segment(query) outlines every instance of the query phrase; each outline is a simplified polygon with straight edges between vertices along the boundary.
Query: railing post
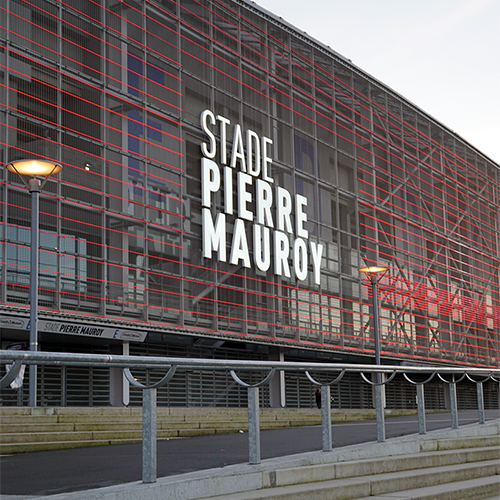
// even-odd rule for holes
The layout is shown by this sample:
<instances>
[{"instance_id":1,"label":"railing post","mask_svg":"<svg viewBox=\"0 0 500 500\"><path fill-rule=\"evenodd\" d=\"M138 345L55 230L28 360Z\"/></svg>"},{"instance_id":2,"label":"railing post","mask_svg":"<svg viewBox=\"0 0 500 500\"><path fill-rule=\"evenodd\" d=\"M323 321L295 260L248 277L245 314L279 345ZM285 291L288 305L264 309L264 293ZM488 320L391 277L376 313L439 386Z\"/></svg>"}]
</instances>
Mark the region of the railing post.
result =
<instances>
[{"instance_id":1,"label":"railing post","mask_svg":"<svg viewBox=\"0 0 500 500\"><path fill-rule=\"evenodd\" d=\"M330 386L326 385L321 387L321 404L322 426L322 433L323 451L326 452L332 451L332 436L331 413L331 407Z\"/></svg>"},{"instance_id":2,"label":"railing post","mask_svg":"<svg viewBox=\"0 0 500 500\"><path fill-rule=\"evenodd\" d=\"M450 402L451 412L452 428L457 430L459 426L458 423L457 398L456 391L456 383L453 375L453 381L449 384L450 390Z\"/></svg>"},{"instance_id":3,"label":"railing post","mask_svg":"<svg viewBox=\"0 0 500 500\"><path fill-rule=\"evenodd\" d=\"M157 393L156 388L145 388L143 391L143 432L142 455L142 483L156 483L157 475Z\"/></svg>"},{"instance_id":4,"label":"railing post","mask_svg":"<svg viewBox=\"0 0 500 500\"><path fill-rule=\"evenodd\" d=\"M424 388L423 384L417 384L417 398L418 416L419 434L421 435L426 434L426 430L425 407Z\"/></svg>"},{"instance_id":5,"label":"railing post","mask_svg":"<svg viewBox=\"0 0 500 500\"><path fill-rule=\"evenodd\" d=\"M478 410L478 414L479 424L485 424L484 400L483 386L483 382L476 382L477 392Z\"/></svg>"},{"instance_id":6,"label":"railing post","mask_svg":"<svg viewBox=\"0 0 500 500\"><path fill-rule=\"evenodd\" d=\"M260 426L259 403L259 387L248 387L248 420L249 442L249 464L259 464L261 459L260 454Z\"/></svg>"},{"instance_id":7,"label":"railing post","mask_svg":"<svg viewBox=\"0 0 500 500\"><path fill-rule=\"evenodd\" d=\"M377 425L377 442L385 442L385 420L382 395L381 374L377 372L377 385L374 386L375 394L376 417Z\"/></svg>"}]
</instances>

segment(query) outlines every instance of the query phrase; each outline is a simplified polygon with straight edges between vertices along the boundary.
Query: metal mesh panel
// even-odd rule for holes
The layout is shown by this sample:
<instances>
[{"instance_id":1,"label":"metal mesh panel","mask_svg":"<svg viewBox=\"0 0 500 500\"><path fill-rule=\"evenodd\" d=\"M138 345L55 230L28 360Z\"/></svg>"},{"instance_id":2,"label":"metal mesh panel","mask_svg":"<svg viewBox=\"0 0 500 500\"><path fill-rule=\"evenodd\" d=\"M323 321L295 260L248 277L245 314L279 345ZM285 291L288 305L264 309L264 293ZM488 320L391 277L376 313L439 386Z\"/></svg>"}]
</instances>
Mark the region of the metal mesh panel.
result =
<instances>
[{"instance_id":1,"label":"metal mesh panel","mask_svg":"<svg viewBox=\"0 0 500 500\"><path fill-rule=\"evenodd\" d=\"M417 409L416 400L416 396L417 392L416 387L408 382L401 376L396 376L390 383L385 385L386 403L386 408L391 409Z\"/></svg>"},{"instance_id":2,"label":"metal mesh panel","mask_svg":"<svg viewBox=\"0 0 500 500\"><path fill-rule=\"evenodd\" d=\"M444 387L442 383L435 382L431 382L424 386L424 391L425 405L426 409L438 409L440 410L445 409L445 396Z\"/></svg>"},{"instance_id":3,"label":"metal mesh panel","mask_svg":"<svg viewBox=\"0 0 500 500\"><path fill-rule=\"evenodd\" d=\"M483 384L483 393L484 397L485 409L495 409L499 408L500 404L500 394L499 385L497 382L489 381Z\"/></svg>"},{"instance_id":4,"label":"metal mesh panel","mask_svg":"<svg viewBox=\"0 0 500 500\"><path fill-rule=\"evenodd\" d=\"M358 374L351 374L347 373L338 385L336 397L334 394L335 401L333 407L338 408L349 409L370 408L372 404L371 386L365 383Z\"/></svg>"},{"instance_id":5,"label":"metal mesh panel","mask_svg":"<svg viewBox=\"0 0 500 500\"><path fill-rule=\"evenodd\" d=\"M309 408L313 407L314 401L314 391L313 386L302 374L291 373L285 372L286 402L287 408Z\"/></svg>"},{"instance_id":6,"label":"metal mesh panel","mask_svg":"<svg viewBox=\"0 0 500 500\"><path fill-rule=\"evenodd\" d=\"M39 391L42 406L95 406L109 406L109 368L99 367L88 368L78 367L39 367ZM101 346L80 346L74 345L62 346L53 344L43 344L43 350L58 352L87 352L99 354L109 354L109 348ZM27 386L25 382L27 393Z\"/></svg>"},{"instance_id":7,"label":"metal mesh panel","mask_svg":"<svg viewBox=\"0 0 500 500\"><path fill-rule=\"evenodd\" d=\"M40 401L42 406L66 406L66 367L40 366L38 369L39 384L40 390L39 395Z\"/></svg>"},{"instance_id":8,"label":"metal mesh panel","mask_svg":"<svg viewBox=\"0 0 500 500\"><path fill-rule=\"evenodd\" d=\"M476 384L468 382L463 382L457 385L457 407L459 410L474 409L478 409L477 394L477 389Z\"/></svg>"}]
</instances>

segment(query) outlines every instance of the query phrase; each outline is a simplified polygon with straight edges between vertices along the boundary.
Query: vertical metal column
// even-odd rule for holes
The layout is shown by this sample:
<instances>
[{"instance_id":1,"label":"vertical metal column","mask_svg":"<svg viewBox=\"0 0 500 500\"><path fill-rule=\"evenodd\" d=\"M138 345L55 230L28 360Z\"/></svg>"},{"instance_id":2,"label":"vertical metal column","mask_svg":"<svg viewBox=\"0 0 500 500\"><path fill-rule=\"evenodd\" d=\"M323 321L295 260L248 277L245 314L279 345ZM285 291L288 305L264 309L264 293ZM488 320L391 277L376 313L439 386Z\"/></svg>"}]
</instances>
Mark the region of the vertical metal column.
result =
<instances>
[{"instance_id":1,"label":"vertical metal column","mask_svg":"<svg viewBox=\"0 0 500 500\"><path fill-rule=\"evenodd\" d=\"M450 402L451 412L452 428L454 429L458 429L458 416L457 405L456 388L456 384L454 380L449 384L450 390Z\"/></svg>"},{"instance_id":2,"label":"vertical metal column","mask_svg":"<svg viewBox=\"0 0 500 500\"><path fill-rule=\"evenodd\" d=\"M483 386L483 382L476 382L477 391L478 411L478 416L479 424L485 424L484 400Z\"/></svg>"},{"instance_id":3,"label":"vertical metal column","mask_svg":"<svg viewBox=\"0 0 500 500\"><path fill-rule=\"evenodd\" d=\"M31 240L30 285L30 351L35 352L38 350L37 310L38 308L38 279L39 257L39 194L41 187L41 181L36 178L29 179L29 190L31 194ZM33 364L29 366L29 407L37 407L37 365Z\"/></svg>"},{"instance_id":4,"label":"vertical metal column","mask_svg":"<svg viewBox=\"0 0 500 500\"><path fill-rule=\"evenodd\" d=\"M417 384L417 396L418 418L419 434L421 435L426 434L426 430L425 407L424 388L423 384Z\"/></svg>"},{"instance_id":5,"label":"vertical metal column","mask_svg":"<svg viewBox=\"0 0 500 500\"><path fill-rule=\"evenodd\" d=\"M374 385L375 395L376 416L377 424L377 442L385 442L385 418L383 405L382 390L382 385ZM382 378L378 372L377 377L378 381Z\"/></svg>"},{"instance_id":6,"label":"vertical metal column","mask_svg":"<svg viewBox=\"0 0 500 500\"><path fill-rule=\"evenodd\" d=\"M371 273L370 277L372 288L373 314L374 341L375 347L375 361L377 365L380 365L380 349L379 328L378 309L377 286L377 280L376 275L372 274ZM376 376L377 380L377 384L381 382L381 376L378 372Z\"/></svg>"},{"instance_id":7,"label":"vertical metal column","mask_svg":"<svg viewBox=\"0 0 500 500\"><path fill-rule=\"evenodd\" d=\"M382 393L383 389L381 384L382 380L382 377L380 373L376 373L376 381L377 385L374 386L375 394L376 417L377 423L377 442L385 442L385 419ZM370 274L370 279L372 287L373 311L374 342L375 344L375 361L377 365L380 365L380 350L379 327L378 310L377 287L377 278L375 274Z\"/></svg>"},{"instance_id":8,"label":"vertical metal column","mask_svg":"<svg viewBox=\"0 0 500 500\"><path fill-rule=\"evenodd\" d=\"M156 405L157 399L157 392L156 388L147 388L143 390L143 435L142 458L142 483L152 483L156 482L157 476L157 409Z\"/></svg>"},{"instance_id":9,"label":"vertical metal column","mask_svg":"<svg viewBox=\"0 0 500 500\"><path fill-rule=\"evenodd\" d=\"M248 408L249 454L249 464L259 464L261 459L260 452L260 426L259 403L259 387L248 387Z\"/></svg>"},{"instance_id":10,"label":"vertical metal column","mask_svg":"<svg viewBox=\"0 0 500 500\"><path fill-rule=\"evenodd\" d=\"M332 427L331 422L330 385L321 386L321 404L322 426L322 433L323 451L326 452L332 451Z\"/></svg>"}]
</instances>

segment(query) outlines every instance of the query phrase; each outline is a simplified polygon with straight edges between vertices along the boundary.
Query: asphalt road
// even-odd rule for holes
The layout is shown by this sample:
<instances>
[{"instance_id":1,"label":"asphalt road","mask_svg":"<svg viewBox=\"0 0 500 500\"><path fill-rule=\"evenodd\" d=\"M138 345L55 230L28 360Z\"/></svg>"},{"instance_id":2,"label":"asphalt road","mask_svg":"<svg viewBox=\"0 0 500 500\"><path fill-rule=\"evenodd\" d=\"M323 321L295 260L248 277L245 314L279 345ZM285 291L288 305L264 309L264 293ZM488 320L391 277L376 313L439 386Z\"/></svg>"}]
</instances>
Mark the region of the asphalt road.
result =
<instances>
[{"instance_id":1,"label":"asphalt road","mask_svg":"<svg viewBox=\"0 0 500 500\"><path fill-rule=\"evenodd\" d=\"M142 472L141 443L51 451L0 456L0 495L45 495L96 488L140 480ZM248 433L206 436L158 441L158 477L162 477L200 470L248 462ZM263 459L322 450L321 426L303 427L261 431L261 455ZM367 442L376 441L376 422L372 420L333 424L333 444L335 448ZM386 437L391 438L419 432L417 416L386 418ZM452 427L450 413L440 413L426 415L427 431ZM459 425L477 422L477 411L459 411ZM487 410L486 419L500 418L499 410Z\"/></svg>"}]
</instances>

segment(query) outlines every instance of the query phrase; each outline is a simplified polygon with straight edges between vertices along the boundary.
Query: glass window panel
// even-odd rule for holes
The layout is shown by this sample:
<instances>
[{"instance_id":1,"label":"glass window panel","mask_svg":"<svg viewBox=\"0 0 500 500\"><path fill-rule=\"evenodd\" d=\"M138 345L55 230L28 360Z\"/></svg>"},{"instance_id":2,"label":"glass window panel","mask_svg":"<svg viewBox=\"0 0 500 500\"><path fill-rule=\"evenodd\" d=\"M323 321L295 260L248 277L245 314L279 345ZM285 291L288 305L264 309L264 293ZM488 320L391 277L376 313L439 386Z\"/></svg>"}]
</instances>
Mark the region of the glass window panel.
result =
<instances>
[{"instance_id":1,"label":"glass window panel","mask_svg":"<svg viewBox=\"0 0 500 500\"><path fill-rule=\"evenodd\" d=\"M319 193L319 218L321 223L332 227L336 227L336 193L333 191L324 187L319 187L318 191Z\"/></svg>"},{"instance_id":2,"label":"glass window panel","mask_svg":"<svg viewBox=\"0 0 500 500\"><path fill-rule=\"evenodd\" d=\"M339 118L337 121L336 131L337 135L337 142L338 148L349 154L354 155L354 137L352 125L346 120Z\"/></svg>"},{"instance_id":3,"label":"glass window panel","mask_svg":"<svg viewBox=\"0 0 500 500\"><path fill-rule=\"evenodd\" d=\"M187 72L204 80L210 82L212 74L212 71L209 65L211 60L209 49L210 46L208 42L200 38L199 38L185 30L182 30L181 43L182 54L181 52L183 72Z\"/></svg>"},{"instance_id":4,"label":"glass window panel","mask_svg":"<svg viewBox=\"0 0 500 500\"><path fill-rule=\"evenodd\" d=\"M194 28L208 35L210 26L209 22L210 16L210 11L204 4L193 0L183 0L181 7L181 19L183 23Z\"/></svg>"},{"instance_id":5,"label":"glass window panel","mask_svg":"<svg viewBox=\"0 0 500 500\"><path fill-rule=\"evenodd\" d=\"M151 104L156 106L169 113L178 116L180 113L180 101L181 95L180 91L181 81L178 69L172 65L155 58L148 57L146 68L147 88L148 99Z\"/></svg>"},{"instance_id":6,"label":"glass window panel","mask_svg":"<svg viewBox=\"0 0 500 500\"><path fill-rule=\"evenodd\" d=\"M339 200L339 215L340 229L348 232L353 234L357 234L356 213L356 200L353 198L348 198L340 195Z\"/></svg>"},{"instance_id":7,"label":"glass window panel","mask_svg":"<svg viewBox=\"0 0 500 500\"><path fill-rule=\"evenodd\" d=\"M65 11L63 13L62 36L62 53L65 64L79 72L86 74L99 80L103 77L100 72L102 60L103 48L102 40L103 36L101 29L89 22L81 16ZM95 4L91 6L95 8Z\"/></svg>"},{"instance_id":8,"label":"glass window panel","mask_svg":"<svg viewBox=\"0 0 500 500\"><path fill-rule=\"evenodd\" d=\"M291 127L282 122L277 121L273 124L274 130L274 148L275 158L288 165L291 165L294 151L292 144L292 131Z\"/></svg>"},{"instance_id":9,"label":"glass window panel","mask_svg":"<svg viewBox=\"0 0 500 500\"><path fill-rule=\"evenodd\" d=\"M355 163L353 159L339 152L337 158L338 180L338 184L339 188L354 193L355 189Z\"/></svg>"},{"instance_id":10,"label":"glass window panel","mask_svg":"<svg viewBox=\"0 0 500 500\"><path fill-rule=\"evenodd\" d=\"M300 129L309 134L313 135L315 130L315 114L312 99L307 98L303 96L299 96L295 93L293 102L294 116L294 123L295 127Z\"/></svg>"},{"instance_id":11,"label":"glass window panel","mask_svg":"<svg viewBox=\"0 0 500 500\"><path fill-rule=\"evenodd\" d=\"M294 149L295 167L303 172L314 175L316 170L315 142L313 138L300 133L301 132L295 132L294 139Z\"/></svg>"},{"instance_id":12,"label":"glass window panel","mask_svg":"<svg viewBox=\"0 0 500 500\"><path fill-rule=\"evenodd\" d=\"M160 12L151 10L146 20L147 32L147 45L150 50L154 52L156 56L162 56L173 62L177 62L179 57L178 42L177 21L164 15ZM148 11L151 6L147 4Z\"/></svg>"},{"instance_id":13,"label":"glass window panel","mask_svg":"<svg viewBox=\"0 0 500 500\"><path fill-rule=\"evenodd\" d=\"M306 197L307 201L307 206L304 208L307 215L307 222L304 226L311 234L315 235L317 232L316 224L312 224L312 221L318 221L317 206L316 204L317 200L317 190L315 182L305 178L297 176L295 181L296 187L296 193Z\"/></svg>"},{"instance_id":14,"label":"glass window panel","mask_svg":"<svg viewBox=\"0 0 500 500\"><path fill-rule=\"evenodd\" d=\"M319 176L323 182L327 182L333 185L336 185L337 179L336 180L335 157L335 150L330 147L323 145L325 144L318 143L318 156Z\"/></svg>"},{"instance_id":15,"label":"glass window panel","mask_svg":"<svg viewBox=\"0 0 500 500\"><path fill-rule=\"evenodd\" d=\"M242 82L243 100L244 102L255 106L266 111L267 111L267 103L268 87L264 75L244 63L242 66Z\"/></svg>"},{"instance_id":16,"label":"glass window panel","mask_svg":"<svg viewBox=\"0 0 500 500\"><path fill-rule=\"evenodd\" d=\"M214 53L215 79L216 87L221 90L225 91L236 97L239 97L241 92L241 75L238 58L233 55L228 51L215 50Z\"/></svg>"},{"instance_id":17,"label":"glass window panel","mask_svg":"<svg viewBox=\"0 0 500 500\"><path fill-rule=\"evenodd\" d=\"M199 126L200 118L202 111L211 107L211 89L196 79L184 74L183 77L183 93L184 97L183 101L184 119Z\"/></svg>"}]
</instances>

